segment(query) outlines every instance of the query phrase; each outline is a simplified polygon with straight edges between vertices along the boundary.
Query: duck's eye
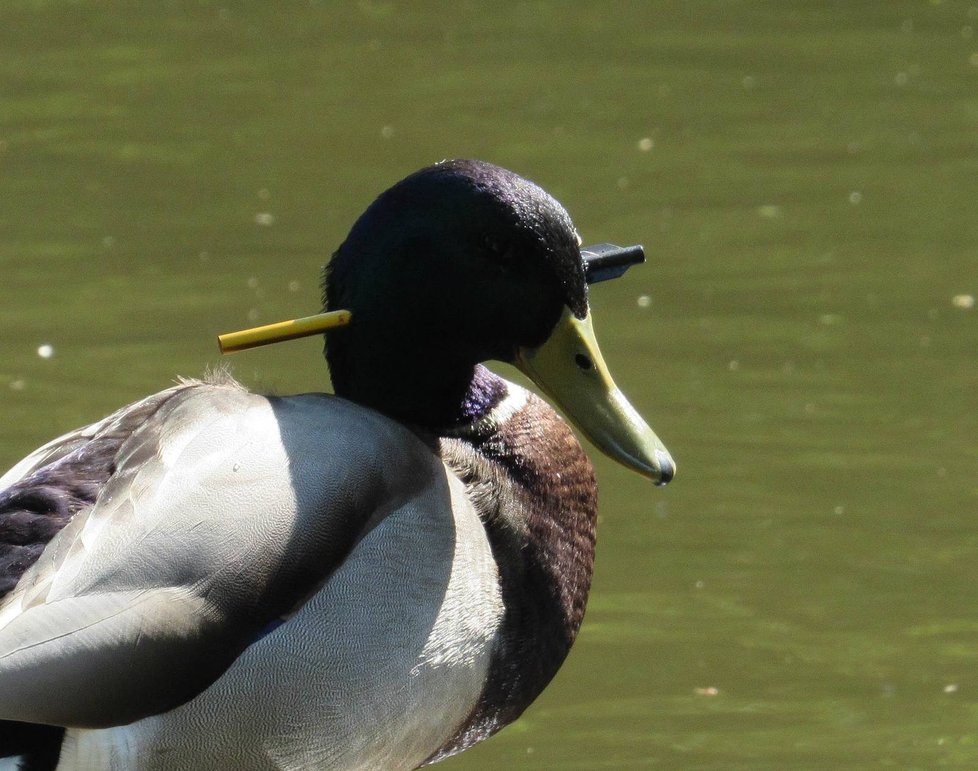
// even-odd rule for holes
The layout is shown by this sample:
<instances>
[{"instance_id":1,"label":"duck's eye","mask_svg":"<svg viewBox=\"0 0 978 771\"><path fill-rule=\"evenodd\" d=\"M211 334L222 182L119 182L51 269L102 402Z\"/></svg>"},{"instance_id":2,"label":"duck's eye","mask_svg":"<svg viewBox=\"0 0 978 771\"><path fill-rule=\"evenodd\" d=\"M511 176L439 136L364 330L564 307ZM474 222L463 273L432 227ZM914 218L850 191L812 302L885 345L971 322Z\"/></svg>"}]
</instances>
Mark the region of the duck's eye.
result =
<instances>
[{"instance_id":1,"label":"duck's eye","mask_svg":"<svg viewBox=\"0 0 978 771\"><path fill-rule=\"evenodd\" d=\"M575 354L575 362L580 369L586 371L593 369L593 363L590 357L581 353Z\"/></svg>"}]
</instances>

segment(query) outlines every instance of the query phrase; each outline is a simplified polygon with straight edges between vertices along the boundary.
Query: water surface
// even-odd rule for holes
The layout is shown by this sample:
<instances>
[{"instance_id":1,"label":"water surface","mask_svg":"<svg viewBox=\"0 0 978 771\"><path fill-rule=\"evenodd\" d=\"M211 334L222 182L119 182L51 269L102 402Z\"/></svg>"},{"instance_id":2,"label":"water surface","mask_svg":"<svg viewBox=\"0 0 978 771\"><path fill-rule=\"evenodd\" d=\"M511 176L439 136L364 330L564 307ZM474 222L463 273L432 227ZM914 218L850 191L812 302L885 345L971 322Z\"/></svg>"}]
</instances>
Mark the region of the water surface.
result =
<instances>
[{"instance_id":1,"label":"water surface","mask_svg":"<svg viewBox=\"0 0 978 771\"><path fill-rule=\"evenodd\" d=\"M91 2L6 0L0 13L0 465L7 465L52 436L217 363L214 333L316 310L319 268L373 195L412 170L446 156L482 157L532 177L566 203L586 241L645 242L651 263L591 293L597 330L617 378L672 450L680 465L674 485L663 491L598 457L602 515L594 590L581 638L555 682L519 723L443 767L459 769L974 767L978 762L978 583L976 573L978 486L978 308L978 6L971 2L756 2L437 3ZM236 356L233 371L253 387L289 392L329 388L316 340Z\"/></svg>"}]
</instances>

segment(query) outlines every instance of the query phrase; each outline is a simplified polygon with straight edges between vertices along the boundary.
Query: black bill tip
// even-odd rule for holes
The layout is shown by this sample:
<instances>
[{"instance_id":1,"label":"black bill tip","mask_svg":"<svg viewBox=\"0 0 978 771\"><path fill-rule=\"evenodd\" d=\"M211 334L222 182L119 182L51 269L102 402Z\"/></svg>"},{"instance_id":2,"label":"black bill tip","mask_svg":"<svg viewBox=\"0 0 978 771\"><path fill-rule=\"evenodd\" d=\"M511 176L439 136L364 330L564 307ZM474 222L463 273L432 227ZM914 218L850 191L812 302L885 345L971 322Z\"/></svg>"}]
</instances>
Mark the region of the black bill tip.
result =
<instances>
[{"instance_id":1,"label":"black bill tip","mask_svg":"<svg viewBox=\"0 0 978 771\"><path fill-rule=\"evenodd\" d=\"M665 486L671 481L675 474L676 467L672 458L668 453L658 450L656 453L657 460L659 461L660 473L659 479L655 482L656 486Z\"/></svg>"}]
</instances>

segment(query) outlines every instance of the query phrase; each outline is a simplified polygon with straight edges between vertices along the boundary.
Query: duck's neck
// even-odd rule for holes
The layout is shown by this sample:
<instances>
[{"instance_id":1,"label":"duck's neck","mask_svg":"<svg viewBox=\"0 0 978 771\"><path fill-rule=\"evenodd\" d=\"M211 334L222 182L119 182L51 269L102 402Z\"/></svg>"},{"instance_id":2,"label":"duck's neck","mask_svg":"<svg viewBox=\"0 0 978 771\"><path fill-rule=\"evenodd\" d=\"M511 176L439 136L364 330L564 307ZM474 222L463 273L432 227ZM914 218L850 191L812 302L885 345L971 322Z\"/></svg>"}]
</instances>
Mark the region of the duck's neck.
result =
<instances>
[{"instance_id":1,"label":"duck's neck","mask_svg":"<svg viewBox=\"0 0 978 771\"><path fill-rule=\"evenodd\" d=\"M451 343L440 345L420 345L385 346L382 350L365 346L334 346L327 353L335 391L338 395L372 408L398 421L415 425L438 434L478 420L490 411L506 393L499 383L484 367L463 356L453 356Z\"/></svg>"}]
</instances>

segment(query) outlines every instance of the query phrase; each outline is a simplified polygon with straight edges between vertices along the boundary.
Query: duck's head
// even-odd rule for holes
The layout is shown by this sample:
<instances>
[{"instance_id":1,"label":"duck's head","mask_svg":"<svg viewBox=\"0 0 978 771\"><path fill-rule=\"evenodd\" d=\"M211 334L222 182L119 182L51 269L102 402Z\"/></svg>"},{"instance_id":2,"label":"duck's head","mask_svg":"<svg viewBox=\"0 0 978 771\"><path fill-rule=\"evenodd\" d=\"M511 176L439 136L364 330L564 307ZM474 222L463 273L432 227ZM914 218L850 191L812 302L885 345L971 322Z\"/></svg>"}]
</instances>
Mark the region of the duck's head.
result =
<instances>
[{"instance_id":1,"label":"duck's head","mask_svg":"<svg viewBox=\"0 0 978 771\"><path fill-rule=\"evenodd\" d=\"M675 467L668 451L615 385L605 365L592 330L580 241L566 209L537 185L505 169L477 160L447 161L416 172L380 195L358 220L326 269L323 301L328 310L346 309L352 313L352 323L327 334L326 352L336 393L400 419L439 429L457 423L477 364L492 359L515 365L555 401L590 441L614 459L664 485L671 479Z\"/></svg>"}]
</instances>

